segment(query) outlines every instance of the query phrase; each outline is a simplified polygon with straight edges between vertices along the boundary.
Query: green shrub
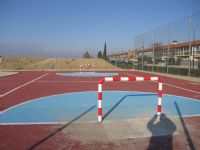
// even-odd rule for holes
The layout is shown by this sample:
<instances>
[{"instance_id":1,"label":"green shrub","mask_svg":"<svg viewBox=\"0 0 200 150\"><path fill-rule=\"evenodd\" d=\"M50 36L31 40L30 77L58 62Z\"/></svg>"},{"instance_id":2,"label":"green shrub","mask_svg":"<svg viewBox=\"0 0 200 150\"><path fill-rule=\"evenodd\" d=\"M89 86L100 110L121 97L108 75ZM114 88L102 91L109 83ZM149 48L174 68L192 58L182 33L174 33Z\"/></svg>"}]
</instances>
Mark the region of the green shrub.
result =
<instances>
[{"instance_id":1,"label":"green shrub","mask_svg":"<svg viewBox=\"0 0 200 150\"><path fill-rule=\"evenodd\" d=\"M121 68L124 69L133 69L133 64L131 63L126 63L120 62L122 63L117 63L116 66Z\"/></svg>"},{"instance_id":2,"label":"green shrub","mask_svg":"<svg viewBox=\"0 0 200 150\"><path fill-rule=\"evenodd\" d=\"M171 74L179 75L188 76L188 68L179 68L169 67L168 69L168 73ZM154 72L167 73L167 67L155 66L154 67ZM200 77L200 69L191 69L191 76L198 77ZM152 71L152 66L144 66L144 70L147 71ZM140 70L142 69L140 68L139 68Z\"/></svg>"},{"instance_id":3,"label":"green shrub","mask_svg":"<svg viewBox=\"0 0 200 150\"><path fill-rule=\"evenodd\" d=\"M188 76L188 68L180 68L168 67L168 73L171 74L179 75ZM119 67L123 69L135 69L142 70L142 65L140 64L136 66L135 66L131 63L121 63L123 62L119 63L120 62L116 63L117 67ZM163 73L167 73L167 67L165 66L149 66L144 65L144 70L147 71L152 71L152 67L153 67L155 73L156 72ZM200 77L200 69L191 69L191 76L198 77ZM110 62L113 64L114 64L114 62Z\"/></svg>"}]
</instances>

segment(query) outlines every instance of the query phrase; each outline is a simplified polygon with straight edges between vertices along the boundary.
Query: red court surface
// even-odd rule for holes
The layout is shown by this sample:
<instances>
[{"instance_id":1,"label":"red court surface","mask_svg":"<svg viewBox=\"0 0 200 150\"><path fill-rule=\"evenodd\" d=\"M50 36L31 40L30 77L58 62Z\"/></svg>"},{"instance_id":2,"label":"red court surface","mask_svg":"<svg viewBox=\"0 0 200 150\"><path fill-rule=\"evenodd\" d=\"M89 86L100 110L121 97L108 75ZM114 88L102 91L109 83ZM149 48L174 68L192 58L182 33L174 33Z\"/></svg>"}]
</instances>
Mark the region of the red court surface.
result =
<instances>
[{"instance_id":1,"label":"red court surface","mask_svg":"<svg viewBox=\"0 0 200 150\"><path fill-rule=\"evenodd\" d=\"M66 129L75 122L57 125L0 125L0 149L77 149L147 149L151 137L122 139L115 141L105 141L85 142L72 139L70 134L65 134L61 131ZM88 91L97 91L97 86L99 77L65 77L56 75L56 72L20 72L19 74L11 76L0 78L0 111L1 111L26 101L41 97L65 93ZM186 130L177 135L173 135L173 149L187 149L194 148L199 149L200 145L200 136L199 132L200 126L200 117L197 116L193 117L181 118L185 125ZM160 76L163 82L163 93L192 98L200 100L200 82L187 81L185 80L168 77ZM104 84L103 88L104 92L109 90L130 91L157 92L157 83L153 82L113 82L108 84ZM131 76L156 76L151 74L134 71L104 71L107 72L118 72L120 76L126 77ZM153 142L157 143L155 149L159 149L159 145L167 144L171 140L169 136L164 136L160 137L155 137ZM96 122L100 128L101 124ZM166 146L166 148L170 148Z\"/></svg>"}]
</instances>

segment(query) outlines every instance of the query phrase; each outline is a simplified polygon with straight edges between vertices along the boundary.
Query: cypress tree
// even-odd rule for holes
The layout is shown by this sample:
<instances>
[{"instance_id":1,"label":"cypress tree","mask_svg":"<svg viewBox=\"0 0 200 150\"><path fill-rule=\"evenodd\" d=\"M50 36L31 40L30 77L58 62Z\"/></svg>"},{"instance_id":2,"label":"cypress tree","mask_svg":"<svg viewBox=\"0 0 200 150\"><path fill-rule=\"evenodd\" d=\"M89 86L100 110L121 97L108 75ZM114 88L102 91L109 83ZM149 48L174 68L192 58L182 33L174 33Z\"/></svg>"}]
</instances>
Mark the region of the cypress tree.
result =
<instances>
[{"instance_id":1,"label":"cypress tree","mask_svg":"<svg viewBox=\"0 0 200 150\"><path fill-rule=\"evenodd\" d=\"M103 59L107 60L107 53L106 55L107 51L106 47L106 43L105 41L103 54Z\"/></svg>"}]
</instances>

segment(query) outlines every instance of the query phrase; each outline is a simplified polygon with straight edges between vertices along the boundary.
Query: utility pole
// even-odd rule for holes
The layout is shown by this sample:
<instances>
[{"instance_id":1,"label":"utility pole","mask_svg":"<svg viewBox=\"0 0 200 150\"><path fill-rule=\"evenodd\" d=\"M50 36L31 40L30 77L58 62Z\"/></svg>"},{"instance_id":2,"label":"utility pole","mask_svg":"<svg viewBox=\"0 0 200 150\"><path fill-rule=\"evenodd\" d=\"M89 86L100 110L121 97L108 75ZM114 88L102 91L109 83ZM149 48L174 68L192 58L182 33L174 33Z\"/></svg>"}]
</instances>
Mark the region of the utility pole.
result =
<instances>
[{"instance_id":1,"label":"utility pole","mask_svg":"<svg viewBox=\"0 0 200 150\"><path fill-rule=\"evenodd\" d=\"M166 62L167 68L167 75L169 71L169 69L168 71L169 61L169 56L170 42L170 32L169 34L170 30L170 24L168 22L168 44L167 57L167 64Z\"/></svg>"},{"instance_id":2,"label":"utility pole","mask_svg":"<svg viewBox=\"0 0 200 150\"><path fill-rule=\"evenodd\" d=\"M144 33L142 33L142 70L144 70Z\"/></svg>"},{"instance_id":3,"label":"utility pole","mask_svg":"<svg viewBox=\"0 0 200 150\"><path fill-rule=\"evenodd\" d=\"M153 31L153 61L152 72L154 72L155 58L155 31Z\"/></svg>"},{"instance_id":4,"label":"utility pole","mask_svg":"<svg viewBox=\"0 0 200 150\"><path fill-rule=\"evenodd\" d=\"M193 70L194 68L194 43L192 46L192 50L193 62ZM192 27L193 35L193 42L195 42L195 29L196 28Z\"/></svg>"},{"instance_id":5,"label":"utility pole","mask_svg":"<svg viewBox=\"0 0 200 150\"><path fill-rule=\"evenodd\" d=\"M191 35L192 21L192 15L190 12L189 19L189 65L188 76L192 75L191 74Z\"/></svg>"}]
</instances>

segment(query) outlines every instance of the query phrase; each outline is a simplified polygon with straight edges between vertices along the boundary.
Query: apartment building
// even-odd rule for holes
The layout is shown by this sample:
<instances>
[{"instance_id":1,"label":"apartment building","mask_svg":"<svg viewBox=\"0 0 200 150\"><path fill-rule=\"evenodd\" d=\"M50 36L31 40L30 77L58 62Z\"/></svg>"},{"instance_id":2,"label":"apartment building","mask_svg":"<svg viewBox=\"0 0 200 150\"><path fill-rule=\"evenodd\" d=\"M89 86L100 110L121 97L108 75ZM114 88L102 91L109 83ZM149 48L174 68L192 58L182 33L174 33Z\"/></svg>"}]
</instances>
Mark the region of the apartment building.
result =
<instances>
[{"instance_id":1,"label":"apartment building","mask_svg":"<svg viewBox=\"0 0 200 150\"><path fill-rule=\"evenodd\" d=\"M176 42L171 43L173 44L165 45L157 45L153 47L155 48L147 48L139 50L131 50L124 52L118 52L113 54L109 56L108 57L110 61L125 62L131 62L134 64L136 64L144 58L144 57L147 58L153 62L153 60L155 64L158 63L162 65L166 64L167 59L174 60L174 62L178 62L177 66L178 65L188 67L189 61L189 57L191 60L192 64L197 67L200 61L200 40L196 40L196 41L180 43ZM144 62L147 64L151 62L149 61Z\"/></svg>"}]
</instances>

